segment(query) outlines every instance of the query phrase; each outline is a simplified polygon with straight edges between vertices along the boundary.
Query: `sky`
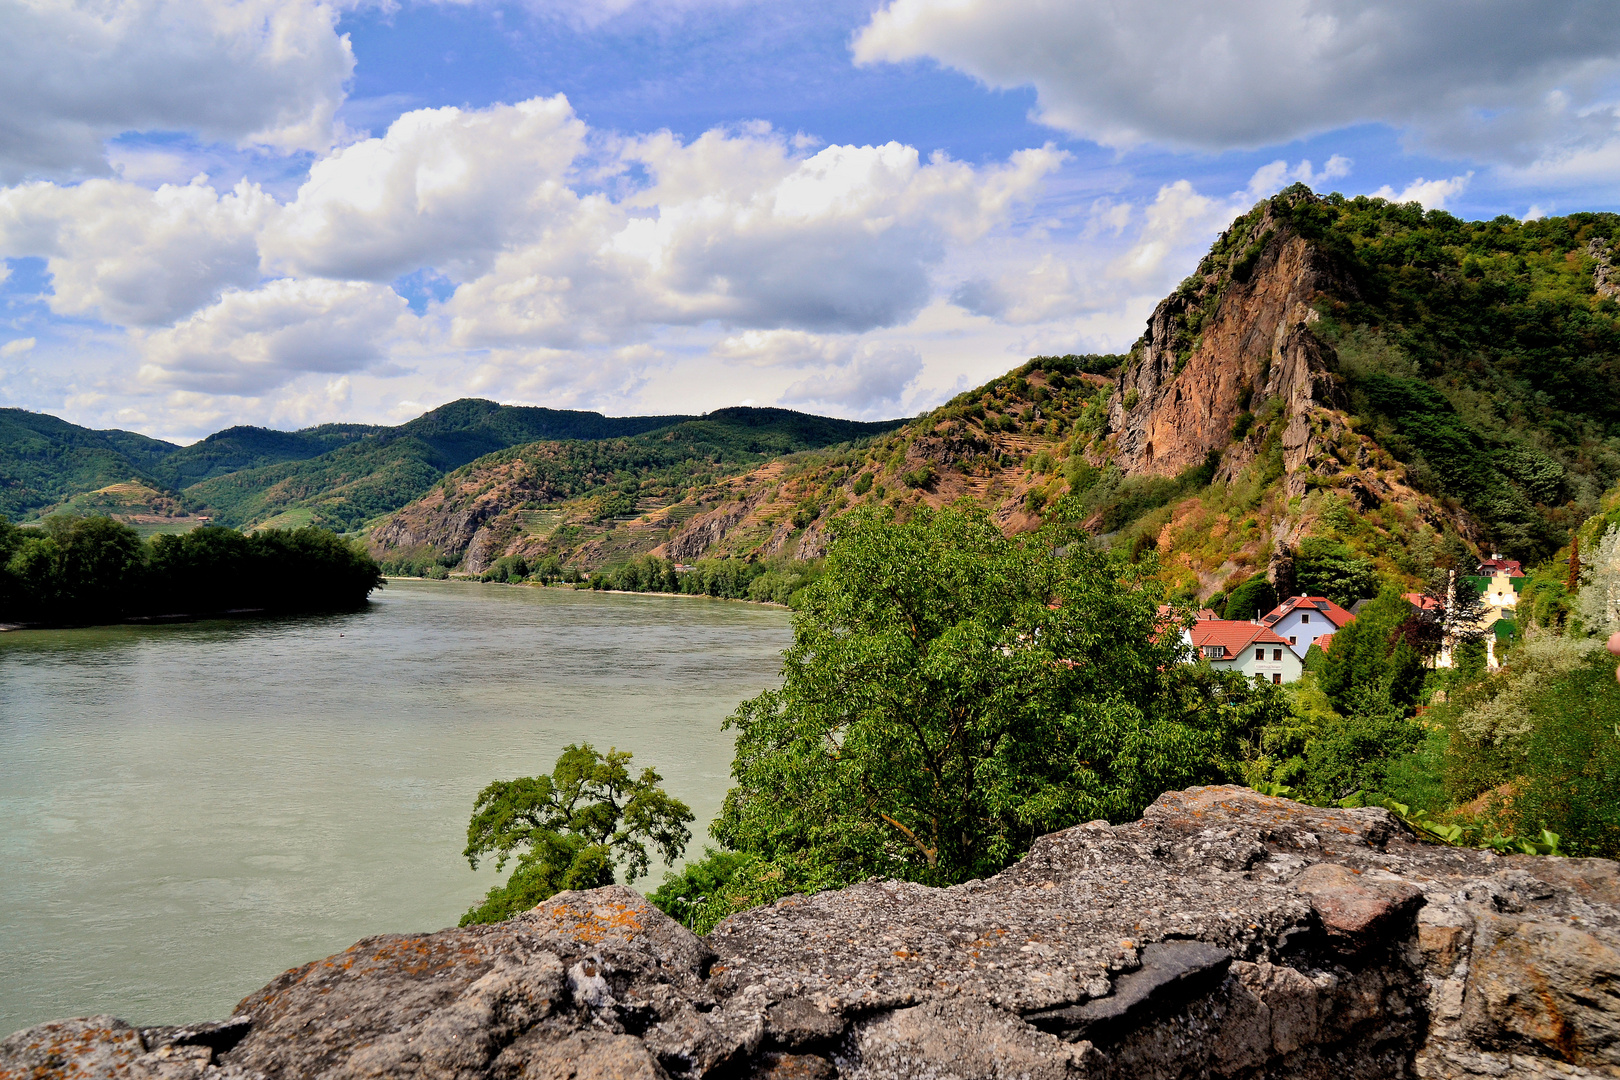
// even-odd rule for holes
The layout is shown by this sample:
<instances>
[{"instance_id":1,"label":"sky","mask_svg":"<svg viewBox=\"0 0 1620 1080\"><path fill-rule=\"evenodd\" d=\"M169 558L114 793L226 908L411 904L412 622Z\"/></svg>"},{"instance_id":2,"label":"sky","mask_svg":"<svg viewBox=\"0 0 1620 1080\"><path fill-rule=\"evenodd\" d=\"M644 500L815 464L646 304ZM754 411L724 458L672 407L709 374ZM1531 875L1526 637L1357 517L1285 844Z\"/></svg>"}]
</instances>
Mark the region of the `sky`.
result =
<instances>
[{"instance_id":1,"label":"sky","mask_svg":"<svg viewBox=\"0 0 1620 1080\"><path fill-rule=\"evenodd\" d=\"M799 0L526 0L0 0L0 404L184 442L236 423L292 429L335 420L397 423L459 396L627 415L767 404L859 419L914 415L1038 355L1127 350L1151 312L1232 219L1287 184L1416 202L1472 219L1620 209L1620 23L1609 0Z\"/></svg>"}]
</instances>

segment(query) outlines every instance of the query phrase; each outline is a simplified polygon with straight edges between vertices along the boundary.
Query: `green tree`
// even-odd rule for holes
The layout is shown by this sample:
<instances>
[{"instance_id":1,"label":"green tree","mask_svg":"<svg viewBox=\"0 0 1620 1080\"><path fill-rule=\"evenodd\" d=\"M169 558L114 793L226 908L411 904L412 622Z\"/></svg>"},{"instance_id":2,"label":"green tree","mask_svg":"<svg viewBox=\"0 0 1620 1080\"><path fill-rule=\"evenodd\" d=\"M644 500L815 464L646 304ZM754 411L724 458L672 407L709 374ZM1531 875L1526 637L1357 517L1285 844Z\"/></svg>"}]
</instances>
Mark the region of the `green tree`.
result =
<instances>
[{"instance_id":1,"label":"green tree","mask_svg":"<svg viewBox=\"0 0 1620 1080\"><path fill-rule=\"evenodd\" d=\"M1329 539L1309 538L1300 543L1294 555L1296 583L1300 595L1323 596L1347 608L1361 598L1374 596L1377 588L1373 564L1368 560L1355 557L1346 545Z\"/></svg>"},{"instance_id":2,"label":"green tree","mask_svg":"<svg viewBox=\"0 0 1620 1080\"><path fill-rule=\"evenodd\" d=\"M1240 621L1254 619L1271 611L1279 602L1274 586L1264 575L1256 575L1234 587L1225 600L1224 619Z\"/></svg>"},{"instance_id":3,"label":"green tree","mask_svg":"<svg viewBox=\"0 0 1620 1080\"><path fill-rule=\"evenodd\" d=\"M1239 677L1188 664L1178 630L1158 612L1162 594L1151 561L1138 566L1092 549L1078 529L1062 524L1008 539L981 509L951 508L898 521L890 510L862 510L840 520L821 579L805 591L784 662L784 686L743 703L727 722L738 734L732 788L712 832L726 847L760 857L745 868L756 899L883 874L936 884L994 873L1024 854L1038 835L1091 819L1129 820L1164 790L1228 778L1236 772L1241 732L1270 695Z\"/></svg>"},{"instance_id":4,"label":"green tree","mask_svg":"<svg viewBox=\"0 0 1620 1080\"><path fill-rule=\"evenodd\" d=\"M632 754L611 749L605 756L587 744L567 746L549 774L490 783L478 795L468 829L468 844L463 854L475 870L481 858L494 854L498 870L515 856L516 864L507 882L490 890L482 903L473 907L461 918L461 925L499 921L535 905L560 891L592 888L614 883L616 867L632 882L648 871L650 843L667 863L680 858L690 837L691 812L686 804L668 795L661 787L661 776L649 767L633 778L629 770Z\"/></svg>"},{"instance_id":5,"label":"green tree","mask_svg":"<svg viewBox=\"0 0 1620 1080\"><path fill-rule=\"evenodd\" d=\"M1350 623L1336 632L1320 670L1320 684L1337 711L1347 716L1406 715L1415 707L1423 685L1424 670L1420 654L1399 635L1412 613L1412 606L1397 589L1387 588Z\"/></svg>"}]
</instances>

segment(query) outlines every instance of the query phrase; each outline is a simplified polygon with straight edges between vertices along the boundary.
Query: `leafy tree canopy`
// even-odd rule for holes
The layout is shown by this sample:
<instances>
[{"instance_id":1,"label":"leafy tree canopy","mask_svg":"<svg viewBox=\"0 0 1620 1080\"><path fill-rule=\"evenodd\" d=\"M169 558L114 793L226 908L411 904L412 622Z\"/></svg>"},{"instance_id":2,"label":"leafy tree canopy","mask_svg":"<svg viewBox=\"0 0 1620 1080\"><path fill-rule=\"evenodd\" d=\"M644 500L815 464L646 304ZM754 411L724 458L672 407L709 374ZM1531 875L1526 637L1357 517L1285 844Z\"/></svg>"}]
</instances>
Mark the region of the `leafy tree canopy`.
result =
<instances>
[{"instance_id":1,"label":"leafy tree canopy","mask_svg":"<svg viewBox=\"0 0 1620 1080\"><path fill-rule=\"evenodd\" d=\"M650 862L649 843L667 863L680 858L691 835L687 826L694 818L688 806L664 792L659 773L648 767L635 777L630 773L631 753L611 749L605 756L587 743L565 747L550 774L493 782L479 792L468 828L468 844L463 854L475 870L482 858L495 855L497 870L515 857L516 865L507 882L490 890L482 903L471 908L461 919L461 925L501 921L564 890L593 888L614 883L616 867L632 882L647 872Z\"/></svg>"},{"instance_id":2,"label":"leafy tree canopy","mask_svg":"<svg viewBox=\"0 0 1620 1080\"><path fill-rule=\"evenodd\" d=\"M1400 633L1412 615L1412 606L1396 588L1390 587L1381 592L1353 621L1335 633L1320 670L1320 684L1336 710L1343 714L1364 716L1407 715L1417 703L1425 679L1421 656Z\"/></svg>"},{"instance_id":3,"label":"leafy tree canopy","mask_svg":"<svg viewBox=\"0 0 1620 1080\"><path fill-rule=\"evenodd\" d=\"M995 872L1021 856L1038 835L1092 819L1129 820L1164 790L1226 779L1235 773L1240 733L1281 708L1271 689L1187 663L1178 627L1159 612L1162 587L1151 579L1152 566L1098 553L1065 524L1008 539L981 509L957 507L898 520L886 510L864 510L840 520L821 579L806 590L784 662L784 686L744 703L727 723L738 732L733 787L712 833L728 847L759 857L745 876L768 893L826 886L880 874L933 883L956 882Z\"/></svg>"}]
</instances>

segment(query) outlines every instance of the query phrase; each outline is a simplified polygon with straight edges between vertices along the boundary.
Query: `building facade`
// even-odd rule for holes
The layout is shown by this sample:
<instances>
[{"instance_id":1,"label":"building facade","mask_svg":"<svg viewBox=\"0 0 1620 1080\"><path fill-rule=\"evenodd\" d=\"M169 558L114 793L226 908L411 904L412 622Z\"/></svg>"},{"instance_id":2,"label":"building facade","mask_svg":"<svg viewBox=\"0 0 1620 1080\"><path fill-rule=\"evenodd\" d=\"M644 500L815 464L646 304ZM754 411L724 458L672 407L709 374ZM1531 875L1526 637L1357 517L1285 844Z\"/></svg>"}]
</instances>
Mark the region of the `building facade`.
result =
<instances>
[{"instance_id":1,"label":"building facade","mask_svg":"<svg viewBox=\"0 0 1620 1080\"><path fill-rule=\"evenodd\" d=\"M1283 639L1259 622L1199 619L1183 636L1196 654L1217 669L1235 670L1249 677L1276 684L1290 683L1298 680L1303 672L1301 660Z\"/></svg>"},{"instance_id":2,"label":"building facade","mask_svg":"<svg viewBox=\"0 0 1620 1080\"><path fill-rule=\"evenodd\" d=\"M1354 615L1325 597L1313 596L1297 596L1286 600L1259 621L1281 638L1297 658L1303 659L1311 644L1324 635L1332 634L1354 620Z\"/></svg>"}]
</instances>

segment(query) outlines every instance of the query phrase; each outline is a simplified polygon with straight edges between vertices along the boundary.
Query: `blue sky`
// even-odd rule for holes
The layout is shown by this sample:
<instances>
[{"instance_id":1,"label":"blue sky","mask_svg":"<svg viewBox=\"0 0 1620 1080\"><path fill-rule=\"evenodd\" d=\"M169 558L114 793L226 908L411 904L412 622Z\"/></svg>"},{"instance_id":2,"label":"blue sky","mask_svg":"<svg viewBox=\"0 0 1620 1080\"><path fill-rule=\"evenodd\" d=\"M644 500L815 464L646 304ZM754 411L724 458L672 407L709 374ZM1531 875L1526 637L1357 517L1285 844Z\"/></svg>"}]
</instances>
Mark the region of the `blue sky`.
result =
<instances>
[{"instance_id":1,"label":"blue sky","mask_svg":"<svg viewBox=\"0 0 1620 1080\"><path fill-rule=\"evenodd\" d=\"M864 418L914 413L1041 352L1121 350L1229 219L1286 183L1420 201L1470 218L1620 208L1620 30L1604 3L1406 0L1147 0L1128 9L1098 0L901 0L810 5L736 0L339 4L316 0L122 0L110 6L0 3L0 92L8 101L0 142L0 403L185 441L234 422L294 427L337 419L396 422L460 395L621 413L699 411L748 401Z\"/></svg>"}]
</instances>

